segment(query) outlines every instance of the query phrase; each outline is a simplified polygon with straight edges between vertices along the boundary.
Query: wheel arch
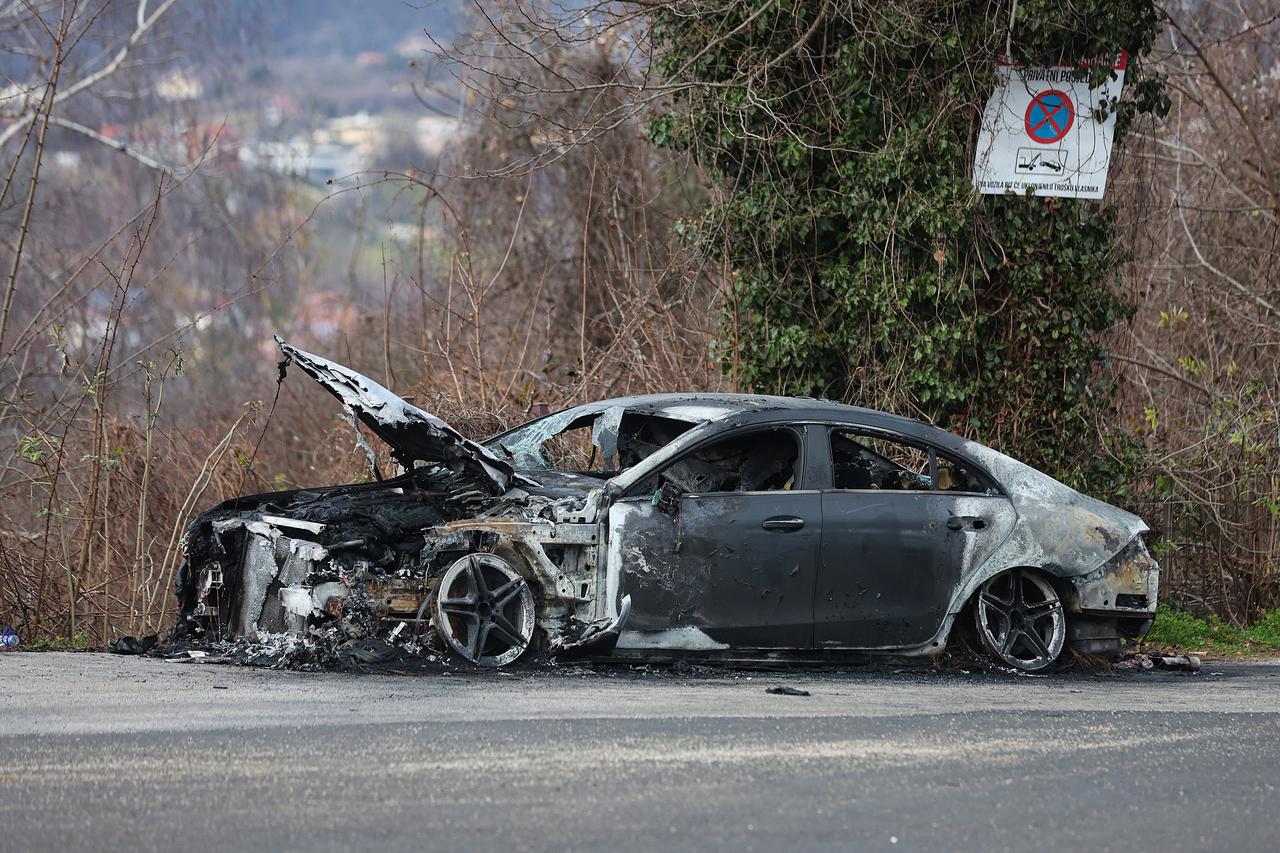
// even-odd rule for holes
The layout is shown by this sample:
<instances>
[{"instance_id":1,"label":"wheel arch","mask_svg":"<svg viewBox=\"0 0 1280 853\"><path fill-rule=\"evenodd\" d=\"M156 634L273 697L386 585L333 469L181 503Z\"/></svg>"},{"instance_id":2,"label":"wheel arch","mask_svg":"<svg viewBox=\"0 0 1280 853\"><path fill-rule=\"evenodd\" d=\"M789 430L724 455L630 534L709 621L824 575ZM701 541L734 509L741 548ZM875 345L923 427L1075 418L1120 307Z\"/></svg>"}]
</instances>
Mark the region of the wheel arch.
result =
<instances>
[{"instance_id":1,"label":"wheel arch","mask_svg":"<svg viewBox=\"0 0 1280 853\"><path fill-rule=\"evenodd\" d=\"M981 587L988 581L1004 572L1013 571L1031 572L1047 580L1062 601L1064 609L1069 613L1079 611L1079 593L1069 576L1057 573L1045 567L1032 564L1015 564L980 573L981 579L966 585L968 590L956 613L960 614L971 610Z\"/></svg>"}]
</instances>

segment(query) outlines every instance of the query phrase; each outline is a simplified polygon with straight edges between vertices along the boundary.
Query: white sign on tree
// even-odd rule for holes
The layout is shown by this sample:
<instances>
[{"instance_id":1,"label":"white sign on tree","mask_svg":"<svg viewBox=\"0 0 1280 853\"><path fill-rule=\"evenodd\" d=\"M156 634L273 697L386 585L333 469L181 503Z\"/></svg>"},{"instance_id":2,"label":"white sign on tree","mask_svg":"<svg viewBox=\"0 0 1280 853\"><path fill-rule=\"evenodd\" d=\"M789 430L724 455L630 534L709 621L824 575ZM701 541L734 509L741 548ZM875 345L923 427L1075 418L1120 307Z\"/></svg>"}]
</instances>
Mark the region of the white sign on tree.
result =
<instances>
[{"instance_id":1,"label":"white sign on tree","mask_svg":"<svg viewBox=\"0 0 1280 853\"><path fill-rule=\"evenodd\" d=\"M1087 80L1077 79L1086 65L1032 68L1000 64L996 87L984 111L974 165L974 185L983 194L1023 193L1030 189L1037 195L1101 199L1105 190L1115 125L1115 109L1108 109L1105 120L1097 120L1102 105L1119 101L1128 58L1123 52L1113 65L1110 79L1098 88L1090 88Z\"/></svg>"}]
</instances>

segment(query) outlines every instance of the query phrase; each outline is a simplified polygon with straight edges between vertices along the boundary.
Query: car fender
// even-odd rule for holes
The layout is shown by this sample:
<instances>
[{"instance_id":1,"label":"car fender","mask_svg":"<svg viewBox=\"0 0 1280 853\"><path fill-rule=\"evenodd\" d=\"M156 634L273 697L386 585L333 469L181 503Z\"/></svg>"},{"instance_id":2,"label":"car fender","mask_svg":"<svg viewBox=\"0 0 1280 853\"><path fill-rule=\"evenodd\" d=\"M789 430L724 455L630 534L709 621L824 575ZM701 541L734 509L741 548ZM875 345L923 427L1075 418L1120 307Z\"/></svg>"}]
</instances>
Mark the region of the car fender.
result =
<instances>
[{"instance_id":1,"label":"car fender","mask_svg":"<svg viewBox=\"0 0 1280 853\"><path fill-rule=\"evenodd\" d=\"M1012 532L977 570L968 575L953 597L950 612L958 614L981 584L1003 571L1016 568L1036 568L1054 577L1070 581L1078 589L1076 581L1100 572L1147 530L1147 526L1138 516L1085 495L1024 464L984 446L969 442L966 451L986 466L998 480L1009 497L1017 516Z\"/></svg>"}]
</instances>

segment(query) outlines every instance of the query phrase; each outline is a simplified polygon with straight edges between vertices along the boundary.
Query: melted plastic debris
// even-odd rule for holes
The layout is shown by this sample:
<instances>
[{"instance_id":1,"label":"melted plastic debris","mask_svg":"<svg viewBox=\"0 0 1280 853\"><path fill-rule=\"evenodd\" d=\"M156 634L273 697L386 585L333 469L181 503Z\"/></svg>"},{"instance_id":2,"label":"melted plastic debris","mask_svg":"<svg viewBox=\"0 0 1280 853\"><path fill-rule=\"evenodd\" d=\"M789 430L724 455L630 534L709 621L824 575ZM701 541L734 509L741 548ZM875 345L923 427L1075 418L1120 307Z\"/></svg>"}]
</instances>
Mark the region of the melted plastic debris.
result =
<instances>
[{"instance_id":1,"label":"melted plastic debris","mask_svg":"<svg viewBox=\"0 0 1280 853\"><path fill-rule=\"evenodd\" d=\"M1154 651L1130 651L1114 664L1114 669L1122 671L1150 671L1155 669L1196 673L1201 670L1202 660L1196 655L1189 655L1165 653Z\"/></svg>"},{"instance_id":2,"label":"melted plastic debris","mask_svg":"<svg viewBox=\"0 0 1280 853\"><path fill-rule=\"evenodd\" d=\"M142 655L152 650L158 643L158 636L153 634L139 638L140 637L128 636L120 637L110 644L109 649L112 653L127 655Z\"/></svg>"}]
</instances>

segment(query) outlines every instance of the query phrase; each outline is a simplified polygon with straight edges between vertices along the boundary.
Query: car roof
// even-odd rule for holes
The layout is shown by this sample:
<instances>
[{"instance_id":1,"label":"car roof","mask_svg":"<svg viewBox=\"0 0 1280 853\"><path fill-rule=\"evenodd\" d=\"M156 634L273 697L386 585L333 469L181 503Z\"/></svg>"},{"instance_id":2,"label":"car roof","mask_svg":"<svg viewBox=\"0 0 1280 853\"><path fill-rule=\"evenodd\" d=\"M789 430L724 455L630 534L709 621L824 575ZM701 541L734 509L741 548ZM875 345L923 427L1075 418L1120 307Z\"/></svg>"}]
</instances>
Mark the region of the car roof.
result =
<instances>
[{"instance_id":1,"label":"car roof","mask_svg":"<svg viewBox=\"0 0 1280 853\"><path fill-rule=\"evenodd\" d=\"M887 418L916 426L929 426L921 421L876 410L816 398L738 393L691 392L687 393L665 393L627 396L594 401L575 408L597 410L616 406L643 413L688 418L691 413L699 410L703 416L699 420L717 420L742 413L783 410L794 413L852 417L859 420L866 417Z\"/></svg>"},{"instance_id":2,"label":"car roof","mask_svg":"<svg viewBox=\"0 0 1280 853\"><path fill-rule=\"evenodd\" d=\"M958 448L965 439L919 420L876 410L815 398L737 393L690 392L686 393L664 393L618 397L594 401L570 408L560 414L572 412L576 418L618 406L632 412L693 422L717 422L732 419L737 422L779 422L793 419L842 422L895 431L924 440L930 440Z\"/></svg>"},{"instance_id":3,"label":"car roof","mask_svg":"<svg viewBox=\"0 0 1280 853\"><path fill-rule=\"evenodd\" d=\"M791 410L820 410L845 413L877 413L873 410L812 398L740 393L689 392L685 393L663 393L617 397L590 402L574 408L604 409L619 406L630 410L660 415L666 411L686 412L694 408L703 408L714 419L744 412L782 409Z\"/></svg>"},{"instance_id":4,"label":"car roof","mask_svg":"<svg viewBox=\"0 0 1280 853\"><path fill-rule=\"evenodd\" d=\"M514 427L484 440L487 445L536 423L558 424L547 435L560 431L571 423L614 409L622 409L630 413L668 418L711 429L805 421L844 424L892 432L963 454L970 442L962 437L919 420L872 409L813 398L737 393L690 392L635 395L603 399L572 406Z\"/></svg>"}]
</instances>

